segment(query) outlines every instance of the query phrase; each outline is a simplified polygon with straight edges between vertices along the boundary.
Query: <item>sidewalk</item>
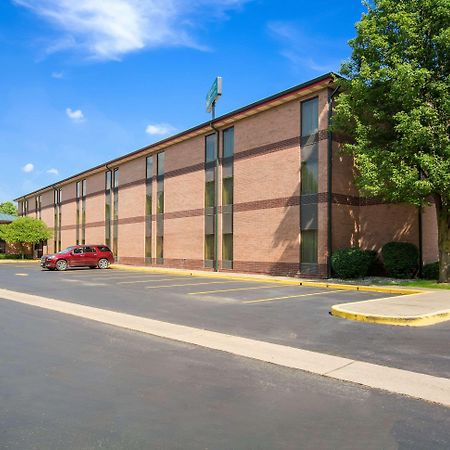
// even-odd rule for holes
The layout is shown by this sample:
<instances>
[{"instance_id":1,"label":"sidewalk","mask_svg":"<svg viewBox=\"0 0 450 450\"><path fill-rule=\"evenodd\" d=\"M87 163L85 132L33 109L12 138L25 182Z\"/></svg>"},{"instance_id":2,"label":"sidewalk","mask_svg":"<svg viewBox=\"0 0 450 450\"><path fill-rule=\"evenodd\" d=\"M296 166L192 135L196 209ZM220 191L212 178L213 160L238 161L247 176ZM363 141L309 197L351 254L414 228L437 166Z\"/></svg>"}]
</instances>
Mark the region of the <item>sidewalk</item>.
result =
<instances>
[{"instance_id":1,"label":"sidewalk","mask_svg":"<svg viewBox=\"0 0 450 450\"><path fill-rule=\"evenodd\" d=\"M430 290L407 295L403 295L392 297L333 305L331 309L331 314L338 317L359 321L392 325L409 326L424 326L431 325L450 320L450 291Z\"/></svg>"}]
</instances>

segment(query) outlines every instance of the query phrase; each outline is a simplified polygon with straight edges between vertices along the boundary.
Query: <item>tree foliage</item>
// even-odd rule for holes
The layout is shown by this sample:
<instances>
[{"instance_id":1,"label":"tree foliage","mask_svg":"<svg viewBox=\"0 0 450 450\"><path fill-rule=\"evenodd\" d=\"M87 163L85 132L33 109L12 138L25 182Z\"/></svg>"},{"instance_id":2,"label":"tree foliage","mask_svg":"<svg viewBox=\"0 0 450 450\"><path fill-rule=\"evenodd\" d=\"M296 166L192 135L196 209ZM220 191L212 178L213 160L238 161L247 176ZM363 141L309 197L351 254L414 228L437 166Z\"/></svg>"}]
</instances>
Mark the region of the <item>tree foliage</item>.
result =
<instances>
[{"instance_id":1,"label":"tree foliage","mask_svg":"<svg viewBox=\"0 0 450 450\"><path fill-rule=\"evenodd\" d=\"M17 209L13 203L8 201L6 202L0 203L0 213L2 213L12 215L17 215Z\"/></svg>"},{"instance_id":2,"label":"tree foliage","mask_svg":"<svg viewBox=\"0 0 450 450\"><path fill-rule=\"evenodd\" d=\"M333 125L334 130L347 135L353 139L343 147L353 155L357 172L356 184L365 195L379 197L387 201L406 202L420 207L434 201L438 219L440 266L440 281L447 281L450 258L450 62L450 0L375 0L365 2L367 11L356 25L357 36L349 42L352 49L351 59L341 67L342 78L337 80L341 92L338 97Z\"/></svg>"},{"instance_id":3,"label":"tree foliage","mask_svg":"<svg viewBox=\"0 0 450 450\"><path fill-rule=\"evenodd\" d=\"M48 239L52 236L52 232L42 220L37 219L30 217L21 217L8 224L0 225L0 239L2 239L8 243L15 243L20 244L22 256L24 252L24 246L27 244L35 244Z\"/></svg>"}]
</instances>

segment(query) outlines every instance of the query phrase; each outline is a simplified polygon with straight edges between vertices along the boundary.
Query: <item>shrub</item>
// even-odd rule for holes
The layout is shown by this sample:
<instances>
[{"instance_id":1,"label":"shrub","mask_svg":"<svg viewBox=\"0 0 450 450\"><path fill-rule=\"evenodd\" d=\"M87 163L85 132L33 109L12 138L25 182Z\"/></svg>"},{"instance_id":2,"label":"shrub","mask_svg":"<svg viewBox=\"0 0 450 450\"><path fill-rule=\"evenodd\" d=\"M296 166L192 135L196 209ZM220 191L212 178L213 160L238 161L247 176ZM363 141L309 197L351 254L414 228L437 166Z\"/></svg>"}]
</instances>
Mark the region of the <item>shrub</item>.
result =
<instances>
[{"instance_id":1,"label":"shrub","mask_svg":"<svg viewBox=\"0 0 450 450\"><path fill-rule=\"evenodd\" d=\"M0 261L1 259L6 260L11 260L22 259L22 256L19 254L0 254ZM24 255L24 259L33 259L31 255Z\"/></svg>"},{"instance_id":2,"label":"shrub","mask_svg":"<svg viewBox=\"0 0 450 450\"><path fill-rule=\"evenodd\" d=\"M432 262L434 263L430 263L423 266L423 277L424 279L433 280L438 280L439 278L439 262Z\"/></svg>"},{"instance_id":3,"label":"shrub","mask_svg":"<svg viewBox=\"0 0 450 450\"><path fill-rule=\"evenodd\" d=\"M418 268L419 250L414 244L405 242L389 242L382 247L382 255L384 266L388 275L397 278L412 278L416 273Z\"/></svg>"},{"instance_id":4,"label":"shrub","mask_svg":"<svg viewBox=\"0 0 450 450\"><path fill-rule=\"evenodd\" d=\"M376 259L376 252L372 251L362 250L358 248L344 248L336 251L332 256L331 260L333 269L336 275L341 278L359 278L364 277L367 275L370 268L374 263Z\"/></svg>"}]
</instances>

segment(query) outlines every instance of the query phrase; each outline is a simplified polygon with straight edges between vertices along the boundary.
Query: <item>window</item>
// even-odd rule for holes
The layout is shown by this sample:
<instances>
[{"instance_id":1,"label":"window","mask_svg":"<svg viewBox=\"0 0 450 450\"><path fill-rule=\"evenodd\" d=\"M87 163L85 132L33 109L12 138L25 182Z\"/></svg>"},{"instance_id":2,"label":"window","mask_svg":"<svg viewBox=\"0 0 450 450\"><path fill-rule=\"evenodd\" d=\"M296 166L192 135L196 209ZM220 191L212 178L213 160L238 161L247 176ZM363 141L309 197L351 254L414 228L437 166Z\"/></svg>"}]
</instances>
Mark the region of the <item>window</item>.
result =
<instances>
[{"instance_id":1,"label":"window","mask_svg":"<svg viewBox=\"0 0 450 450\"><path fill-rule=\"evenodd\" d=\"M317 243L317 230L303 230L301 234L301 262L304 264L317 264L317 254L318 250Z\"/></svg>"},{"instance_id":2,"label":"window","mask_svg":"<svg viewBox=\"0 0 450 450\"><path fill-rule=\"evenodd\" d=\"M232 268L233 254L233 206L234 174L234 128L229 128L223 131L223 165L222 200L222 266L225 268Z\"/></svg>"},{"instance_id":3,"label":"window","mask_svg":"<svg viewBox=\"0 0 450 450\"><path fill-rule=\"evenodd\" d=\"M300 212L301 244L300 256L301 270L304 273L317 273L318 251L318 174L318 144L315 138L309 138L318 132L318 98L316 97L301 103L301 128L302 142L301 149Z\"/></svg>"},{"instance_id":4,"label":"window","mask_svg":"<svg viewBox=\"0 0 450 450\"><path fill-rule=\"evenodd\" d=\"M77 226L76 235L77 244L86 244L86 180L82 180L77 182L76 187L77 205L76 220L76 228Z\"/></svg>"},{"instance_id":5,"label":"window","mask_svg":"<svg viewBox=\"0 0 450 450\"><path fill-rule=\"evenodd\" d=\"M309 136L318 132L318 98L316 97L309 100L302 102L301 121L301 137Z\"/></svg>"},{"instance_id":6,"label":"window","mask_svg":"<svg viewBox=\"0 0 450 450\"><path fill-rule=\"evenodd\" d=\"M73 248L73 253L76 254L83 254L83 248L75 248L74 250Z\"/></svg>"},{"instance_id":7,"label":"window","mask_svg":"<svg viewBox=\"0 0 450 450\"><path fill-rule=\"evenodd\" d=\"M84 248L84 252L87 253L96 253L96 249L92 247L87 246L85 247Z\"/></svg>"},{"instance_id":8,"label":"window","mask_svg":"<svg viewBox=\"0 0 450 450\"><path fill-rule=\"evenodd\" d=\"M301 195L316 194L318 191L318 145L316 142L315 144L302 147L301 170Z\"/></svg>"},{"instance_id":9,"label":"window","mask_svg":"<svg viewBox=\"0 0 450 450\"><path fill-rule=\"evenodd\" d=\"M153 156L146 157L146 189L145 212L145 258L152 258L152 205L153 173Z\"/></svg>"},{"instance_id":10,"label":"window","mask_svg":"<svg viewBox=\"0 0 450 450\"><path fill-rule=\"evenodd\" d=\"M55 188L54 191L54 251L57 252L61 250L61 224L62 214L61 210L62 196L62 189Z\"/></svg>"},{"instance_id":11,"label":"window","mask_svg":"<svg viewBox=\"0 0 450 450\"><path fill-rule=\"evenodd\" d=\"M86 233L86 204L87 186L87 182L85 178L81 183L81 243L85 245L86 239L85 237Z\"/></svg>"},{"instance_id":12,"label":"window","mask_svg":"<svg viewBox=\"0 0 450 450\"><path fill-rule=\"evenodd\" d=\"M216 134L212 134L205 137L205 227L204 260L205 267L213 267L216 261L216 254L215 250L216 244L215 223L216 201Z\"/></svg>"},{"instance_id":13,"label":"window","mask_svg":"<svg viewBox=\"0 0 450 450\"><path fill-rule=\"evenodd\" d=\"M105 174L105 242L108 247L112 246L111 245L111 207L112 185L112 173L109 169Z\"/></svg>"},{"instance_id":14,"label":"window","mask_svg":"<svg viewBox=\"0 0 450 450\"><path fill-rule=\"evenodd\" d=\"M42 219L42 196L40 195L36 197L37 203L37 217L38 219Z\"/></svg>"},{"instance_id":15,"label":"window","mask_svg":"<svg viewBox=\"0 0 450 450\"><path fill-rule=\"evenodd\" d=\"M156 237L156 253L157 263L161 264L165 261L163 260L164 256L164 184L165 162L165 152L161 152L156 155L157 161L157 207L156 226L157 230Z\"/></svg>"},{"instance_id":16,"label":"window","mask_svg":"<svg viewBox=\"0 0 450 450\"><path fill-rule=\"evenodd\" d=\"M113 172L113 181L112 179L113 185L113 231L112 235L113 241L113 253L117 259L118 253L118 231L119 209L119 170L117 167Z\"/></svg>"}]
</instances>

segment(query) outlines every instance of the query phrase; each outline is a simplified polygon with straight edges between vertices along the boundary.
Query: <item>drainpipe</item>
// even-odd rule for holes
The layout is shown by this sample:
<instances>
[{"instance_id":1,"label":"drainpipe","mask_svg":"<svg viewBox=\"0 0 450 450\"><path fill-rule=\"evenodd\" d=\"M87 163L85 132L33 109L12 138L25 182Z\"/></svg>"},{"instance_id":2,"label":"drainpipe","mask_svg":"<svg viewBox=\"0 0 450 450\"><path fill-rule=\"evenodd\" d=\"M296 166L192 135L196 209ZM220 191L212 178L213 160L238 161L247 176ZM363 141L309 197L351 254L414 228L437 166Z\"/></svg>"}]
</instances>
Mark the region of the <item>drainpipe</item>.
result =
<instances>
[{"instance_id":1,"label":"drainpipe","mask_svg":"<svg viewBox=\"0 0 450 450\"><path fill-rule=\"evenodd\" d=\"M219 211L219 163L220 141L219 143L220 135L220 130L214 125L215 115L215 103L212 110L212 118L210 124L211 128L215 131L216 135L216 143L215 166L215 188L214 229L214 244L215 248L214 271L217 272L219 271L219 238L218 233Z\"/></svg>"},{"instance_id":2,"label":"drainpipe","mask_svg":"<svg viewBox=\"0 0 450 450\"><path fill-rule=\"evenodd\" d=\"M336 87L332 92L329 88L328 103L328 157L327 180L328 184L327 207L327 221L328 249L327 272L327 277L330 278L332 273L331 272L332 239L332 168L332 155L333 157L332 146L333 134L331 130L332 108L333 97L338 93L340 87Z\"/></svg>"}]
</instances>

